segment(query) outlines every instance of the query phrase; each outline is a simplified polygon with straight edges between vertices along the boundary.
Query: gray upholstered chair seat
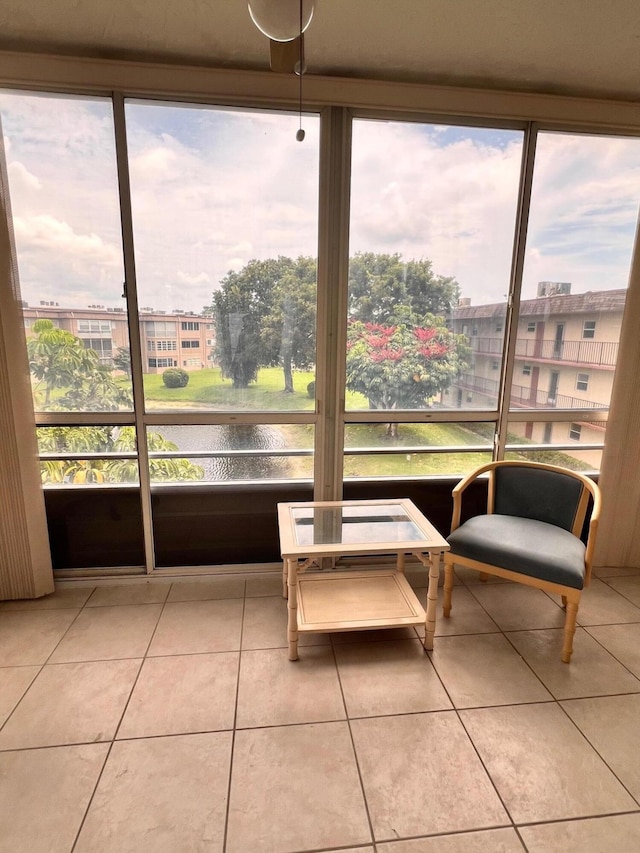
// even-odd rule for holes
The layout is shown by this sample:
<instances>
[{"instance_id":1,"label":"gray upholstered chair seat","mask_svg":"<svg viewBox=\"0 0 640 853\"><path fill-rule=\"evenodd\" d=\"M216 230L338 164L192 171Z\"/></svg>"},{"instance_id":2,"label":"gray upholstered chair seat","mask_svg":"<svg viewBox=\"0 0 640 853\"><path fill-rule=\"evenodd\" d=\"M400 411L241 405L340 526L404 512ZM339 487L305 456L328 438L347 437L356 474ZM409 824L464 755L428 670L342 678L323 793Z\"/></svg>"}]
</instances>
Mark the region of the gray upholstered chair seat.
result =
<instances>
[{"instance_id":1,"label":"gray upholstered chair seat","mask_svg":"<svg viewBox=\"0 0 640 853\"><path fill-rule=\"evenodd\" d=\"M585 545L574 534L552 524L527 518L496 514L475 516L450 533L451 556L459 555L463 557L578 589L583 588L585 569Z\"/></svg>"}]
</instances>

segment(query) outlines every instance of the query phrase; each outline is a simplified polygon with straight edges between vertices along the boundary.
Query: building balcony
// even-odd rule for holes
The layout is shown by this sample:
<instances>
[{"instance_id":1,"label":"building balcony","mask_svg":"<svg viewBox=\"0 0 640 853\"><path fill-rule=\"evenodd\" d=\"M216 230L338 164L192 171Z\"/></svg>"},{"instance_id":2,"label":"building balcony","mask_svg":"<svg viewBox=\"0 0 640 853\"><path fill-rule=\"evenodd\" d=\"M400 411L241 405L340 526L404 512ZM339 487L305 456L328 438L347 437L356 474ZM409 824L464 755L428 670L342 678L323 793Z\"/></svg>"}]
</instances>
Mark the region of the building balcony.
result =
<instances>
[{"instance_id":1,"label":"building balcony","mask_svg":"<svg viewBox=\"0 0 640 853\"><path fill-rule=\"evenodd\" d=\"M608 403L586 400L563 394L556 394L552 397L548 390L516 385L512 385L510 406L521 408L530 408L593 409L608 409ZM456 384L458 388L497 399L499 391L499 384L497 380L492 380L470 374L461 374L458 378Z\"/></svg>"},{"instance_id":2,"label":"building balcony","mask_svg":"<svg viewBox=\"0 0 640 853\"><path fill-rule=\"evenodd\" d=\"M573 340L557 341L553 339L542 340L528 339L517 339L515 354L516 358L529 360L533 362L539 361L565 363L587 367L613 369L617 361L619 343L613 341ZM501 356L503 347L503 337L470 337L469 342L474 354L482 355Z\"/></svg>"}]
</instances>

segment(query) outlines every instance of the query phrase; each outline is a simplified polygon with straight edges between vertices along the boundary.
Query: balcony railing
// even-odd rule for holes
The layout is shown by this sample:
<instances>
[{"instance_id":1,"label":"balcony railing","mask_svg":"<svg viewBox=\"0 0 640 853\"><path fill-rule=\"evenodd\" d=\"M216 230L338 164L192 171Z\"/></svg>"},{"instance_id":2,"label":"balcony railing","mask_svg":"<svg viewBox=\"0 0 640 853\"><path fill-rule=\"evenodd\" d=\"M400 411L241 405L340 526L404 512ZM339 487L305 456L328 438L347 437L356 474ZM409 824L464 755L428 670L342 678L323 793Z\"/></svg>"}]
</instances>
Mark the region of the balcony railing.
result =
<instances>
[{"instance_id":1,"label":"balcony railing","mask_svg":"<svg viewBox=\"0 0 640 853\"><path fill-rule=\"evenodd\" d=\"M525 339L517 339L515 354L517 358L569 362L574 364L612 367L616 366L618 351L618 342L605 342L589 340L566 341ZM472 337L468 340L473 352L482 355L501 355L503 347L503 338Z\"/></svg>"},{"instance_id":2,"label":"balcony railing","mask_svg":"<svg viewBox=\"0 0 640 853\"><path fill-rule=\"evenodd\" d=\"M511 406L541 408L582 409L608 409L608 404L583 399L561 394L550 395L549 391L540 389L536 391L529 387L513 385L511 391Z\"/></svg>"},{"instance_id":3,"label":"balcony railing","mask_svg":"<svg viewBox=\"0 0 640 853\"><path fill-rule=\"evenodd\" d=\"M586 400L563 394L550 395L549 390L513 385L511 391L511 405L515 407L577 409L607 409L609 404ZM499 385L497 381L475 376L471 374L461 374L456 383L457 387L465 390L495 398L497 401Z\"/></svg>"}]
</instances>

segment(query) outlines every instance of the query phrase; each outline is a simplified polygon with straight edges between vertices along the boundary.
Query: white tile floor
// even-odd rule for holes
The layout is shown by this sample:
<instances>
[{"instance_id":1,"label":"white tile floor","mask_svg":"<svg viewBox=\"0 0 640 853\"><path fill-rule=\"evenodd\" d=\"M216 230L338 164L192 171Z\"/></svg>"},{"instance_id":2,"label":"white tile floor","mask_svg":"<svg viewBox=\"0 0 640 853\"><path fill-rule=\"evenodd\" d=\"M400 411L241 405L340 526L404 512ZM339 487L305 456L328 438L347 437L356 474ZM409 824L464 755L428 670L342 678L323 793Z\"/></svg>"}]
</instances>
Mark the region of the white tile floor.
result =
<instances>
[{"instance_id":1,"label":"white tile floor","mask_svg":"<svg viewBox=\"0 0 640 853\"><path fill-rule=\"evenodd\" d=\"M634 852L640 849L640 572L606 570L584 594L572 664L560 663L562 613L556 601L539 591L502 583L481 584L472 572L459 572L451 620L439 619L434 652L426 656L414 630L309 636L300 645L299 662L287 661L285 608L278 574L89 588L63 586L44 600L0 604L0 853L308 853L499 853ZM412 579L423 597L420 575Z\"/></svg>"}]
</instances>

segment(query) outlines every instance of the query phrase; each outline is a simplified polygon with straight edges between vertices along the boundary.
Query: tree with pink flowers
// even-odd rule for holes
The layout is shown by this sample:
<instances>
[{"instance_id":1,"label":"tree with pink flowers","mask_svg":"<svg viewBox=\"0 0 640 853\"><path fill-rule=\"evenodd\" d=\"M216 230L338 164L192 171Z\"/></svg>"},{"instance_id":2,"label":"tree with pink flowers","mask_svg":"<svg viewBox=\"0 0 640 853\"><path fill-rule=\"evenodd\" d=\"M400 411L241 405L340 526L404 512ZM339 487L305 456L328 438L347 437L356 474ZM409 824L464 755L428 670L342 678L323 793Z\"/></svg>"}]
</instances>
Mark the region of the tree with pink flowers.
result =
<instances>
[{"instance_id":1,"label":"tree with pink flowers","mask_svg":"<svg viewBox=\"0 0 640 853\"><path fill-rule=\"evenodd\" d=\"M367 322L352 319L349 323L347 337L346 383L349 390L362 393L368 399L370 408L382 410L424 408L441 392L448 388L458 372L466 368L469 351L464 336L454 334L448 330L442 318L431 314L417 315L405 307L400 307L393 322Z\"/></svg>"}]
</instances>

